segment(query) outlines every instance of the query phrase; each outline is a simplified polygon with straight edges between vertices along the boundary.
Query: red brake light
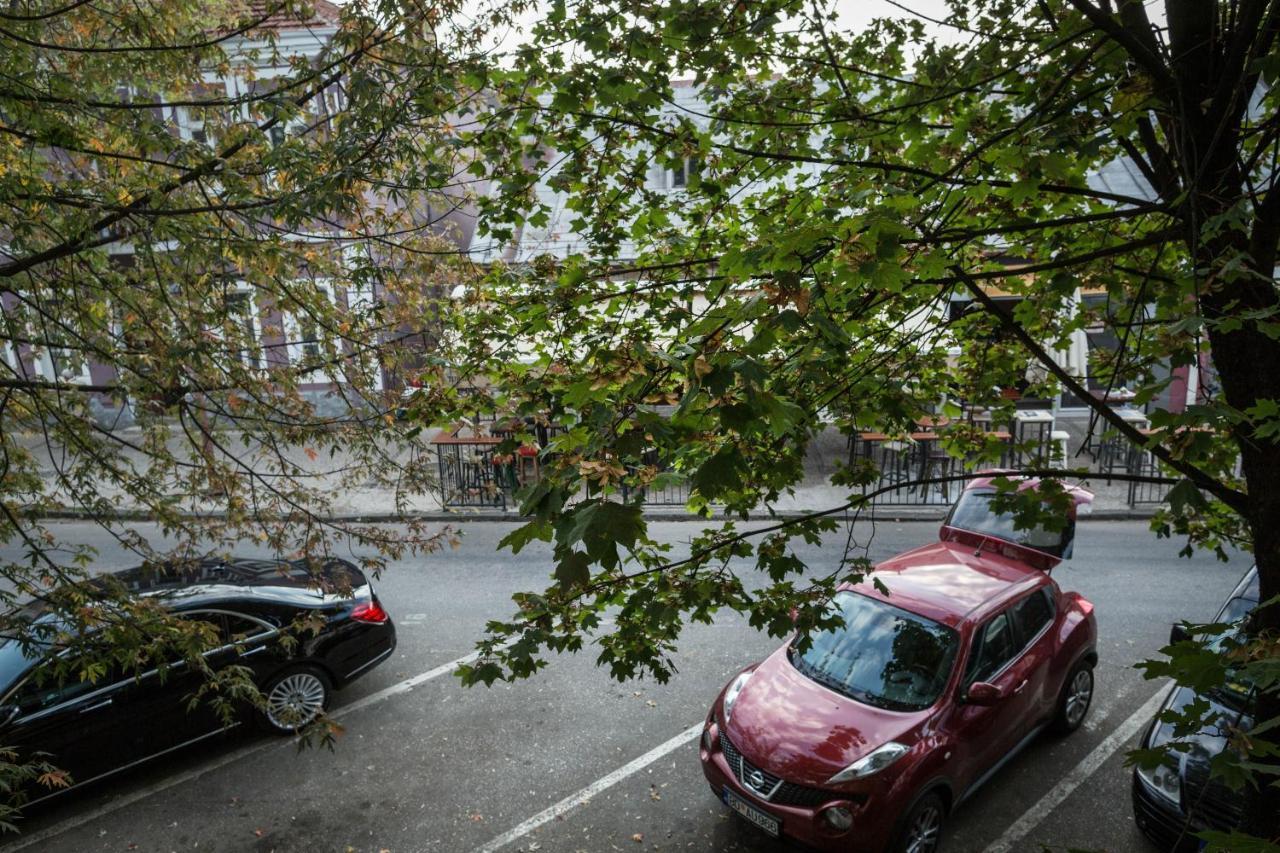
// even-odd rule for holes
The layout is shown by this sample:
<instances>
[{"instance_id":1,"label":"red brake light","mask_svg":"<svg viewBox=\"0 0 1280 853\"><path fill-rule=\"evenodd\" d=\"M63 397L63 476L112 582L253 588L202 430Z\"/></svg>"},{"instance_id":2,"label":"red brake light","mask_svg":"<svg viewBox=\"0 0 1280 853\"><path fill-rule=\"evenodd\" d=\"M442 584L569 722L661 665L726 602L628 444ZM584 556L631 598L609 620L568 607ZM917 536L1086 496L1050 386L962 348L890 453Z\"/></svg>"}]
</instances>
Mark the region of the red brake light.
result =
<instances>
[{"instance_id":1,"label":"red brake light","mask_svg":"<svg viewBox=\"0 0 1280 853\"><path fill-rule=\"evenodd\" d=\"M356 621L374 624L383 624L389 620L389 614L375 601L358 603L351 612L351 618Z\"/></svg>"}]
</instances>

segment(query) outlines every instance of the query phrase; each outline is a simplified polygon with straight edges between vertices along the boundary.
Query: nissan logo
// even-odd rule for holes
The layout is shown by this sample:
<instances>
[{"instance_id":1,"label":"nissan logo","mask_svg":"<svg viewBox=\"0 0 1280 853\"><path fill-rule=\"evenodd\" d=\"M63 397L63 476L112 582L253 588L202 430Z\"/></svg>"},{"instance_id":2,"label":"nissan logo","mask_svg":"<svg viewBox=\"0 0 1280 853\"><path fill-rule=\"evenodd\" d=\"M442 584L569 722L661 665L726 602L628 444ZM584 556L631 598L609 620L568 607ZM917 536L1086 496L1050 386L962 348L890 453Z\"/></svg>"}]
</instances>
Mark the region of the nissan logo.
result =
<instances>
[{"instance_id":1,"label":"nissan logo","mask_svg":"<svg viewBox=\"0 0 1280 853\"><path fill-rule=\"evenodd\" d=\"M757 791L762 791L766 781L762 772L758 770L752 770L746 780L747 784Z\"/></svg>"}]
</instances>

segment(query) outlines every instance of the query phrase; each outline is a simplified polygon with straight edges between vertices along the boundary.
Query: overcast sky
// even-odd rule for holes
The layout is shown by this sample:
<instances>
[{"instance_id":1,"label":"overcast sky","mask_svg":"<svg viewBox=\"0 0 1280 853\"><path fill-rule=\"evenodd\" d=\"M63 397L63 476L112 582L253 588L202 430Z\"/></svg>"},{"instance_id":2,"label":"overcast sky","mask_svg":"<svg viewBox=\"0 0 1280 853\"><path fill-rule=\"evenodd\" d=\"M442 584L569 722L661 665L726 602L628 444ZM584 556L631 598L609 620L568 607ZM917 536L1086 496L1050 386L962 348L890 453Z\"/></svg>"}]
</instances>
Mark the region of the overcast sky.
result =
<instances>
[{"instance_id":1,"label":"overcast sky","mask_svg":"<svg viewBox=\"0 0 1280 853\"><path fill-rule=\"evenodd\" d=\"M838 15L838 29L855 31L864 27L872 20L878 18L907 18L911 15L902 7L906 7L926 18L942 19L947 14L946 0L901 0L901 7L886 0L836 0L835 5ZM503 48L509 49L518 44L520 36L515 33L495 34ZM529 12L517 19L517 26L525 26L537 20L538 12ZM947 34L926 20L926 27L940 31L939 35L945 38ZM478 0L477 7L493 0ZM591 0L579 0L586 3Z\"/></svg>"}]
</instances>

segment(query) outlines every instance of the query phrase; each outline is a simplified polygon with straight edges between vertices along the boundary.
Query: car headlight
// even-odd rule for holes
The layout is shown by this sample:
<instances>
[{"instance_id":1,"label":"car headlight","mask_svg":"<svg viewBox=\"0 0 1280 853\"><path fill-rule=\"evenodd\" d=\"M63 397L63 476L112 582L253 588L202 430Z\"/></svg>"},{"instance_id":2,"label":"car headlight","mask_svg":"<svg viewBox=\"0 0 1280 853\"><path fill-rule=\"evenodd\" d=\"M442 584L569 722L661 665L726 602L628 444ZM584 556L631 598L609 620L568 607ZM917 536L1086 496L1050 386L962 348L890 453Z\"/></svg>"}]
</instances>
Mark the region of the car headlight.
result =
<instances>
[{"instance_id":1,"label":"car headlight","mask_svg":"<svg viewBox=\"0 0 1280 853\"><path fill-rule=\"evenodd\" d=\"M742 690L750 679L752 672L744 672L739 674L726 690L723 701L724 725L727 725L730 720L732 708Z\"/></svg>"},{"instance_id":2,"label":"car headlight","mask_svg":"<svg viewBox=\"0 0 1280 853\"><path fill-rule=\"evenodd\" d=\"M833 776L828 780L828 784L833 784L851 781L872 775L891 765L909 751L907 746L891 741L878 748Z\"/></svg>"},{"instance_id":3,"label":"car headlight","mask_svg":"<svg viewBox=\"0 0 1280 853\"><path fill-rule=\"evenodd\" d=\"M1178 767L1163 763L1154 768L1137 768L1138 775L1151 789L1174 804L1180 804L1180 795L1181 779Z\"/></svg>"}]
</instances>

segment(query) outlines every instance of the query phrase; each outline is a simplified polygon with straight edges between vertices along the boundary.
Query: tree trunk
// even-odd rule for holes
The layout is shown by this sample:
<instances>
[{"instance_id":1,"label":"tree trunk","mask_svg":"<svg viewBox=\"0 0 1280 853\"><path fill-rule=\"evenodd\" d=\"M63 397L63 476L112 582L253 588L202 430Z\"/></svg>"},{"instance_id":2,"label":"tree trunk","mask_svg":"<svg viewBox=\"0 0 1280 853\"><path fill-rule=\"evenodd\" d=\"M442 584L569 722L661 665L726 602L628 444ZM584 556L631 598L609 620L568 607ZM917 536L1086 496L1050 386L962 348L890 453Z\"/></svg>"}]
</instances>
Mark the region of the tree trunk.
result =
<instances>
[{"instance_id":1,"label":"tree trunk","mask_svg":"<svg viewBox=\"0 0 1280 853\"><path fill-rule=\"evenodd\" d=\"M1259 437L1247 421L1234 428L1248 494L1248 519L1260 581L1260 601L1264 603L1280 595L1280 446L1271 437ZM1261 400L1280 400L1280 346L1249 321L1241 328L1225 333L1211 324L1209 334L1212 355L1226 403L1238 411L1246 411ZM1254 276L1218 284L1201 297L1201 309L1209 320L1256 307L1278 307L1274 286ZM1245 832L1273 841L1280 841L1280 788L1274 784L1280 777L1263 771L1246 792ZM1280 636L1280 604L1258 608L1250 624L1253 635ZM1240 248L1240 237L1248 245L1247 235L1237 234L1235 240L1225 239L1205 251L1213 257L1201 257L1196 265L1202 270L1221 270L1221 259ZM1257 696L1254 713L1257 724L1280 717L1280 692L1274 690ZM1280 773L1280 759L1259 757L1252 759ZM1274 251L1260 259L1268 268L1268 279L1274 262ZM1274 733L1266 738L1275 742Z\"/></svg>"}]
</instances>

